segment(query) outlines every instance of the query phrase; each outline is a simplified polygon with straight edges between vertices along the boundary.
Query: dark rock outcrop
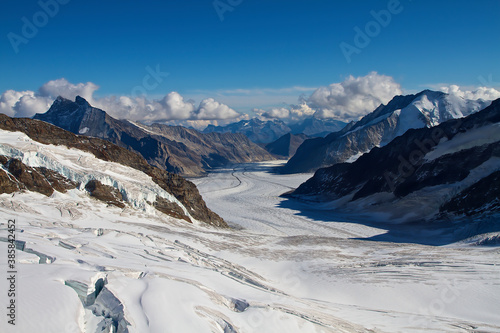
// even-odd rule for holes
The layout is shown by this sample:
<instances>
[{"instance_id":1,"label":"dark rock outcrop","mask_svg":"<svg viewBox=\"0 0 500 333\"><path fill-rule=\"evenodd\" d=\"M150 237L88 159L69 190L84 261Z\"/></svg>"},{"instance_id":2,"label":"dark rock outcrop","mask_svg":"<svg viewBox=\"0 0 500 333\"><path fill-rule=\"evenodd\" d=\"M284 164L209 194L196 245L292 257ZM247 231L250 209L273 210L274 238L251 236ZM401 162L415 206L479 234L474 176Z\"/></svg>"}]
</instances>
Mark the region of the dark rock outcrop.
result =
<instances>
[{"instance_id":1,"label":"dark rock outcrop","mask_svg":"<svg viewBox=\"0 0 500 333\"><path fill-rule=\"evenodd\" d=\"M0 169L0 194L5 193L10 194L16 192L20 190L20 188L17 181L14 181L5 171ZM0 160L2 157L4 156L0 156Z\"/></svg>"},{"instance_id":2,"label":"dark rock outcrop","mask_svg":"<svg viewBox=\"0 0 500 333\"><path fill-rule=\"evenodd\" d=\"M495 212L500 211L500 171L497 171L482 179L459 193L446 203L441 206L440 211L457 215L463 214L469 216L480 214L486 212Z\"/></svg>"},{"instance_id":3,"label":"dark rock outcrop","mask_svg":"<svg viewBox=\"0 0 500 333\"><path fill-rule=\"evenodd\" d=\"M59 192L64 193L69 190L74 189L78 186L78 184L66 178L60 174L54 171L50 170L46 168L41 167L39 168L35 168L51 185L53 189Z\"/></svg>"},{"instance_id":4,"label":"dark rock outcrop","mask_svg":"<svg viewBox=\"0 0 500 333\"><path fill-rule=\"evenodd\" d=\"M0 156L0 161L10 174L15 177L15 181L10 177L7 176L8 180L5 188L0 190L3 193L12 193L14 188L23 189L40 193L49 196L53 194L53 189L50 183L35 169L27 166L19 160L14 158L8 159L4 156Z\"/></svg>"},{"instance_id":5,"label":"dark rock outcrop","mask_svg":"<svg viewBox=\"0 0 500 333\"><path fill-rule=\"evenodd\" d=\"M179 219L183 219L190 223L192 223L191 219L187 216L185 214L181 207L177 204L173 202L170 202L164 199L165 198L158 197L155 203L153 204L156 209L168 215Z\"/></svg>"},{"instance_id":6,"label":"dark rock outcrop","mask_svg":"<svg viewBox=\"0 0 500 333\"><path fill-rule=\"evenodd\" d=\"M85 185L85 189L89 192L90 196L102 201L108 204L108 205L112 205L116 206L123 209L126 205L122 202L123 198L120 192L116 189L110 186L102 184L102 183L96 180L91 180Z\"/></svg>"}]
</instances>

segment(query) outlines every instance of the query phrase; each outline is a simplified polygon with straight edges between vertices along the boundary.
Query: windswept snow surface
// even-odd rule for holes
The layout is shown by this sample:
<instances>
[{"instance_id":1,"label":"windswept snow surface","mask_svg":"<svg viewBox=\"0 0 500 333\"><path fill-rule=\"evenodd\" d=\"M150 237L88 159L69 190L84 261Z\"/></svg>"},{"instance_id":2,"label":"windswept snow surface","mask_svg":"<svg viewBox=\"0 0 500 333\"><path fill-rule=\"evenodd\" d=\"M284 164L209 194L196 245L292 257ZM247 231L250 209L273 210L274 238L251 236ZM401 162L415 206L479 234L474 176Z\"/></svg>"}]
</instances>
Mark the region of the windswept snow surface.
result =
<instances>
[{"instance_id":1,"label":"windswept snow surface","mask_svg":"<svg viewBox=\"0 0 500 333\"><path fill-rule=\"evenodd\" d=\"M500 284L499 249L495 247L473 247L465 244L437 247L403 243L374 242L358 239L383 234L385 230L347 222L332 222L332 216L325 211L307 217L302 213L307 207L285 207L279 195L303 182L311 175L275 175L268 171L274 164L258 163L238 166L195 180L209 206L236 229L223 230L188 224L166 216L130 207L123 209L108 207L77 190L55 194L49 198L36 193L0 194L1 237L5 237L7 219L16 219L17 239L26 242L24 250L17 249L17 326L7 325L5 313L0 321L0 332L94 332L104 323L123 318L121 332L413 332L500 332ZM4 310L8 304L6 277L0 279L0 301ZM0 266L6 275L7 244L0 240ZM96 298L88 297L100 290Z\"/></svg>"}]
</instances>

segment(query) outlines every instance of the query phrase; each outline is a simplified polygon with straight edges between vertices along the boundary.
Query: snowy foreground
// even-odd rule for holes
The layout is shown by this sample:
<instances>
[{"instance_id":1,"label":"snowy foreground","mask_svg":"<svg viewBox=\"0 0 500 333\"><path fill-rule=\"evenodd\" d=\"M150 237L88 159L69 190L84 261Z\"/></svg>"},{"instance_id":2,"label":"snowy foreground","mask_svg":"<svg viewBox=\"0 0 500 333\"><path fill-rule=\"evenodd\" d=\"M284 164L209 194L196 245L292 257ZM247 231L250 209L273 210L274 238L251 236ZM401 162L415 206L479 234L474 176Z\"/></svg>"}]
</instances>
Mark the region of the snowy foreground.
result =
<instances>
[{"instance_id":1,"label":"snowy foreground","mask_svg":"<svg viewBox=\"0 0 500 333\"><path fill-rule=\"evenodd\" d=\"M223 231L179 221L161 214L129 208L108 207L76 190L63 194L57 193L50 198L34 193L0 195L1 237L6 238L7 219L16 219L17 239L27 242L23 251L17 249L17 311L16 326L7 324L7 242L0 242L0 264L5 276L0 279L1 301L5 313L0 321L0 332L94 332L107 321L117 322L129 332L443 332L500 332L500 249L496 247L478 247L465 243L436 247L405 243L375 242L362 239L384 234L385 230L358 223L332 222L331 213L303 214L306 208L295 209L278 196L303 182L311 175L274 175L268 172L271 164L260 163L223 170L195 180L209 207L224 218L235 229Z\"/></svg>"}]
</instances>

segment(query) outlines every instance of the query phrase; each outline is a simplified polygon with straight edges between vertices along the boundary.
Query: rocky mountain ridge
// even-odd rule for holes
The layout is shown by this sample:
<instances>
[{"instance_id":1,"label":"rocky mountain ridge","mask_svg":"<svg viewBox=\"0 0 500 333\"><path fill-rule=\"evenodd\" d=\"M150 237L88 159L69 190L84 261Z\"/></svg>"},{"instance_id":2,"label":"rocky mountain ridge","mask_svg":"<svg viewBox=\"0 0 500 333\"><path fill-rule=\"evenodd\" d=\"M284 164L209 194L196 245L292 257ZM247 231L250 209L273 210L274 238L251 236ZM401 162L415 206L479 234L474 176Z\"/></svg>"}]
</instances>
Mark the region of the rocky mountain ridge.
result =
<instances>
[{"instance_id":1,"label":"rocky mountain ridge","mask_svg":"<svg viewBox=\"0 0 500 333\"><path fill-rule=\"evenodd\" d=\"M339 163L327 168L319 169L314 176L294 191L290 196L332 202L335 209L377 213L396 221L409 221L421 219L455 219L461 216L491 215L500 212L500 189L499 182L500 160L500 98L485 109L464 118L449 120L433 128L411 129L382 148L375 148L352 163Z\"/></svg>"},{"instance_id":2,"label":"rocky mountain ridge","mask_svg":"<svg viewBox=\"0 0 500 333\"><path fill-rule=\"evenodd\" d=\"M23 190L35 191L50 196L55 191L63 192L79 187L89 192L91 196L112 205L123 207L127 204L134 204L132 200L142 200L143 205L150 205L171 216L192 222L192 219L219 227L227 227L225 221L207 207L195 185L179 176L150 165L140 155L102 139L77 135L50 124L46 122L23 118L13 118L0 114L0 130L24 133L31 139L42 144L73 148L83 152L89 153L97 159L104 161L117 163L141 172L146 175L163 191L165 197L159 196L154 192L150 192L151 201L144 199L141 190L136 189L134 193L127 193L126 188L117 193L117 182L106 176L100 178L109 181L110 185L103 184L91 175L77 175L76 178L83 179L85 183L80 184L61 173L61 169L74 176L76 172L60 166L56 167L60 162L52 159L39 150L25 153L12 147L10 142L1 142L0 147L0 163L3 167L0 171L0 181L2 193L11 193ZM31 161L35 164L41 161L47 165L43 167L35 167L25 164ZM136 181L132 185L137 187L142 185ZM132 194L138 199L133 199Z\"/></svg>"},{"instance_id":3,"label":"rocky mountain ridge","mask_svg":"<svg viewBox=\"0 0 500 333\"><path fill-rule=\"evenodd\" d=\"M266 151L241 134L221 133L204 134L192 129L176 126L170 126L155 124L148 126L124 120L118 120L108 115L105 111L93 107L83 98L77 96L74 102L59 96L48 111L43 114L36 114L33 119L42 120L77 134L101 138L140 154L152 165L170 172L185 176L202 176L210 169L236 163L244 163L270 160L274 158Z\"/></svg>"},{"instance_id":4,"label":"rocky mountain ridge","mask_svg":"<svg viewBox=\"0 0 500 333\"><path fill-rule=\"evenodd\" d=\"M381 105L371 113L356 122L352 122L340 131L332 133L324 138L318 138L307 140L298 148L297 152L281 170L285 173L313 172L320 168L348 161L352 161L375 147L383 146L410 129L436 126L443 121L463 117L480 110L489 105L491 101L475 100L467 100L441 92L426 90L414 95L400 96L395 97L386 105Z\"/></svg>"}]
</instances>

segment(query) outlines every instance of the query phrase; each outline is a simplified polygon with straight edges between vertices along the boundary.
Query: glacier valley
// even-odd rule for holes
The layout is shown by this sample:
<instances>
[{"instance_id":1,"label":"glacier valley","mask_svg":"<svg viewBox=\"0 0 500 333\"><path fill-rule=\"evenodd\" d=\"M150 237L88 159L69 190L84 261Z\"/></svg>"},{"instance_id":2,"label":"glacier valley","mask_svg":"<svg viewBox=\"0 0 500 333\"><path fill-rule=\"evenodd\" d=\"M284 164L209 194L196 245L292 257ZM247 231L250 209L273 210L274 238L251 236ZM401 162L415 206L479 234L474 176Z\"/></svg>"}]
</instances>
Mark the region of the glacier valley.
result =
<instances>
[{"instance_id":1,"label":"glacier valley","mask_svg":"<svg viewBox=\"0 0 500 333\"><path fill-rule=\"evenodd\" d=\"M33 192L0 195L1 226L4 231L8 219L16 219L17 239L23 242L18 248L18 316L15 328L0 320L0 332L292 332L500 332L500 284L499 247L478 247L476 238L440 246L434 246L405 242L405 229L388 241L372 241L388 232L384 226L371 224L367 216L352 222L349 216L332 215L327 209L304 203L292 203L279 196L303 183L311 174L277 175L271 171L282 161L239 165L211 173L208 177L193 179L210 208L225 219L232 229L223 230L201 224L190 224L148 209L109 207L76 189L46 197ZM120 170L109 162L102 162L104 170ZM1 255L0 264L6 272L6 255ZM7 253L5 240L0 242L1 253ZM6 291L8 281L1 279L0 288ZM128 180L121 176L124 185Z\"/></svg>"}]
</instances>

